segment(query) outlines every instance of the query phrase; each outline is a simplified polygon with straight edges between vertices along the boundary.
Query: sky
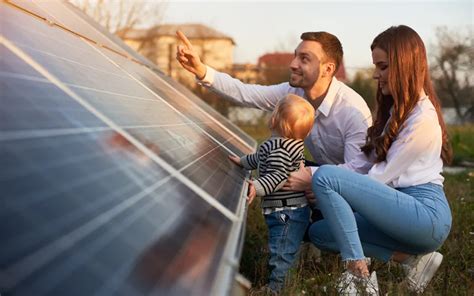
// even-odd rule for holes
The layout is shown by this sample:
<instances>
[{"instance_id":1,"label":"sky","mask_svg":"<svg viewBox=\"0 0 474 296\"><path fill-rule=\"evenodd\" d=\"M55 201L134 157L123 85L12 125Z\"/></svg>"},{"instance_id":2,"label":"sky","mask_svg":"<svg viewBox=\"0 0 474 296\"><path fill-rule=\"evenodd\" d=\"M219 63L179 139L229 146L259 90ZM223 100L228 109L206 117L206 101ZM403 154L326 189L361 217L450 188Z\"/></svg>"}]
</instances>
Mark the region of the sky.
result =
<instances>
[{"instance_id":1,"label":"sky","mask_svg":"<svg viewBox=\"0 0 474 296\"><path fill-rule=\"evenodd\" d=\"M473 0L429 1L407 1L403 0L393 1L314 1L225 1L196 1L168 0L162 23L199 23L207 25L233 38L236 44L234 51L234 63L256 63L259 56L269 52L282 51L293 52L299 42L301 33L308 31L327 31L337 36L344 47L344 61L349 74L360 68L372 67L370 45L375 36L392 25L406 24L418 32L424 41L430 55L430 45L435 43L436 39L435 27L446 26L453 30L465 30L473 28Z\"/></svg>"}]
</instances>

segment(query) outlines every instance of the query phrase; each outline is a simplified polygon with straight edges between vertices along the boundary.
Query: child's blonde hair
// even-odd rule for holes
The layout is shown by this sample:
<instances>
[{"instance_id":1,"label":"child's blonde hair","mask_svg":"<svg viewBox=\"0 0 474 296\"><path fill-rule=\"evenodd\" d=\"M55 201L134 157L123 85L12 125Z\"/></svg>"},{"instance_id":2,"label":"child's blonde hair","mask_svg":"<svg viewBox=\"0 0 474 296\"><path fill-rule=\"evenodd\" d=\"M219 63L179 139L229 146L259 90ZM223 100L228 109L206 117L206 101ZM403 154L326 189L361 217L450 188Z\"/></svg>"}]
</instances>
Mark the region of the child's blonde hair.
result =
<instances>
[{"instance_id":1,"label":"child's blonde hair","mask_svg":"<svg viewBox=\"0 0 474 296\"><path fill-rule=\"evenodd\" d=\"M282 137L294 139L304 139L308 135L312 128L314 121L315 112L313 106L308 101L301 97L293 94L288 94L286 97L279 101L273 112L269 123L270 129L275 131Z\"/></svg>"}]
</instances>

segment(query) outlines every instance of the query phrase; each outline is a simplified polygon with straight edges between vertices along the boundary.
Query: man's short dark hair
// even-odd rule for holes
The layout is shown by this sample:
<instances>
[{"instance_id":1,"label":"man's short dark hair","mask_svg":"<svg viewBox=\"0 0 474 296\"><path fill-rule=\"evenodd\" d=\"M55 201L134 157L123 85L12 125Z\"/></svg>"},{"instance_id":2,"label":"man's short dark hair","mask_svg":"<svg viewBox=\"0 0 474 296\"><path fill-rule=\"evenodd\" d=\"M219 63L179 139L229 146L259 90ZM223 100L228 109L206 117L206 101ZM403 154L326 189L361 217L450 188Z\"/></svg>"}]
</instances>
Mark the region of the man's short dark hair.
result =
<instances>
[{"instance_id":1,"label":"man's short dark hair","mask_svg":"<svg viewBox=\"0 0 474 296\"><path fill-rule=\"evenodd\" d=\"M335 69L334 76L342 62L343 54L343 49L341 44L337 37L327 32L322 31L320 32L306 32L302 34L300 38L305 41L315 41L320 43L328 59L335 63Z\"/></svg>"}]
</instances>

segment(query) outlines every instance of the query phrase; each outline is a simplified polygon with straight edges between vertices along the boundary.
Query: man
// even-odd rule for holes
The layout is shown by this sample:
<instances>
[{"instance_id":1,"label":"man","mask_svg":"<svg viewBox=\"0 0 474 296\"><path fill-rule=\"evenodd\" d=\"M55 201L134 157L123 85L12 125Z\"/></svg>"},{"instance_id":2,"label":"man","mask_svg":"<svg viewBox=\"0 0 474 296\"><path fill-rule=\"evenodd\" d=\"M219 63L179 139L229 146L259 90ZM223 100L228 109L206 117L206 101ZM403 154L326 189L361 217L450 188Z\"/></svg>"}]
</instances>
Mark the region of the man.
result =
<instances>
[{"instance_id":1,"label":"man","mask_svg":"<svg viewBox=\"0 0 474 296\"><path fill-rule=\"evenodd\" d=\"M338 80L334 76L342 62L343 52L340 41L332 34L325 32L306 32L301 35L302 40L296 49L294 58L290 65L290 77L289 82L268 86L245 84L227 74L218 72L212 68L203 64L190 42L182 32L178 31L177 35L184 45L178 45L177 56L178 62L187 70L195 75L198 83L220 94L225 98L247 106L270 111L274 108L278 101L290 93L296 94L308 100L316 110L314 125L310 135L305 139L305 144L317 164L336 164L357 170L358 165L356 156L361 153L360 148L365 142L367 128L372 124L371 113L366 103L359 94ZM301 166L300 170L291 174L283 189L301 191L306 191L310 196L311 188L311 176L318 167L305 167Z\"/></svg>"}]
</instances>

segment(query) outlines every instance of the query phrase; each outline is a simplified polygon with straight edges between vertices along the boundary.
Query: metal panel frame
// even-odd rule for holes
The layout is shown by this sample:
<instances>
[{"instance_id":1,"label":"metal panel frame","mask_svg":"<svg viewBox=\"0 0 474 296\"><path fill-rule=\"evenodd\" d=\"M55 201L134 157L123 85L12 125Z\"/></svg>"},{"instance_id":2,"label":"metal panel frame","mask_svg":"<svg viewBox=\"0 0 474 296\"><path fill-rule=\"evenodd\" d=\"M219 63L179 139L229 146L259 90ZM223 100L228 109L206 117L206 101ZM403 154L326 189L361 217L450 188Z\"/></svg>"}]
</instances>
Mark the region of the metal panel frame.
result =
<instances>
[{"instance_id":1,"label":"metal panel frame","mask_svg":"<svg viewBox=\"0 0 474 296\"><path fill-rule=\"evenodd\" d=\"M129 141L142 152L162 167L172 175L175 176L209 203L232 221L232 227L230 231L221 261L218 273L218 277L214 280L214 284L211 293L213 295L221 295L230 293L236 272L239 264L239 260L242 250L245 231L246 210L247 208L246 198L247 192L246 186L242 186L239 198L239 202L238 209L236 214L232 213L217 202L213 197L209 195L169 165L147 147L104 115L99 112L67 86L58 79L11 42L0 35L0 43L4 45L39 72L45 77L88 110ZM152 71L157 71L162 74L153 64L146 59L137 54L132 56L126 56L131 60L142 65L155 75L166 84L169 84ZM100 29L97 25L94 25L95 29L102 35L126 50L129 54L133 54L126 44ZM31 12L29 13L48 23L70 32L70 30L59 25L52 20L45 19ZM85 36L79 36L87 43L100 52L96 47L101 45L98 43L91 43L91 40ZM209 116L210 119L217 123L231 134L235 134L213 117ZM197 108L201 109L205 114L209 114L184 95L181 96L186 99ZM66 4L70 10L77 14L79 12L71 4L67 3ZM101 47L116 53L117 52L106 47ZM246 172L246 178L250 178L250 173ZM256 147L256 143L254 141L252 149ZM11 4L6 2L13 7L18 8L17 6ZM226 124L231 124L226 118ZM232 124L233 128L238 128ZM174 88L171 84L170 87Z\"/></svg>"}]
</instances>

